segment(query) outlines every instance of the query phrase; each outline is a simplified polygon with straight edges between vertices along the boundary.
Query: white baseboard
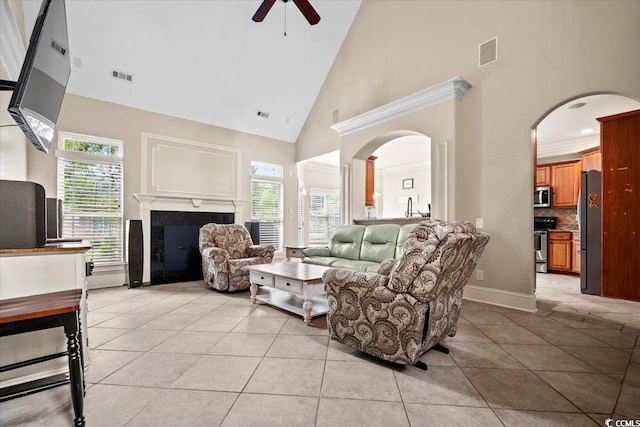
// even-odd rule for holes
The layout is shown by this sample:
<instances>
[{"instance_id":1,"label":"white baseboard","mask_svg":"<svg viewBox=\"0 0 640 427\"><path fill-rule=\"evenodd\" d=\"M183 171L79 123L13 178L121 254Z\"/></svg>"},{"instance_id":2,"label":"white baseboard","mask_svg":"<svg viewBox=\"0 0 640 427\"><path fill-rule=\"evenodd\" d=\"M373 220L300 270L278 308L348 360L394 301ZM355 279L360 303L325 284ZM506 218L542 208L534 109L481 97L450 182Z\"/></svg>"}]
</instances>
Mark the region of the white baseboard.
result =
<instances>
[{"instance_id":1,"label":"white baseboard","mask_svg":"<svg viewBox=\"0 0 640 427\"><path fill-rule=\"evenodd\" d=\"M536 299L535 294L530 295L526 294L497 289L493 289L471 285L464 286L463 299L495 305L529 312L536 312Z\"/></svg>"},{"instance_id":2,"label":"white baseboard","mask_svg":"<svg viewBox=\"0 0 640 427\"><path fill-rule=\"evenodd\" d=\"M93 289L109 287L115 287L122 286L126 281L124 266L119 266L118 268L101 271L96 268L91 276L87 277L88 289Z\"/></svg>"}]
</instances>

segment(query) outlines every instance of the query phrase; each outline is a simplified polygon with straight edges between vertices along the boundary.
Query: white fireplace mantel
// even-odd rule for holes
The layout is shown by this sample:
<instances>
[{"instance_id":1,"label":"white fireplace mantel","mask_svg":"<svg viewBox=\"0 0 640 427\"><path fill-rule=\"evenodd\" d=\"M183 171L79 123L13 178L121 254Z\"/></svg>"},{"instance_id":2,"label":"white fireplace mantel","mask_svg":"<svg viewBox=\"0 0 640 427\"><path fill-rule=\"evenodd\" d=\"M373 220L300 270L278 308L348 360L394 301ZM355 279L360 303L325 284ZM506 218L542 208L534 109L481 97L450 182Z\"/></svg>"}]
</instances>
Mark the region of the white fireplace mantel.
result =
<instances>
[{"instance_id":1,"label":"white fireplace mantel","mask_svg":"<svg viewBox=\"0 0 640 427\"><path fill-rule=\"evenodd\" d=\"M230 199L229 200L221 199L197 198L175 195L134 193L133 196L140 204L140 219L142 220L143 236L143 247L145 256L145 260L143 268L143 283L150 283L150 266L148 260L148 255L151 249L151 211L157 211L201 212L215 212L219 213L228 212L234 212L234 222L242 225L244 216L244 211L247 205L247 201Z\"/></svg>"}]
</instances>

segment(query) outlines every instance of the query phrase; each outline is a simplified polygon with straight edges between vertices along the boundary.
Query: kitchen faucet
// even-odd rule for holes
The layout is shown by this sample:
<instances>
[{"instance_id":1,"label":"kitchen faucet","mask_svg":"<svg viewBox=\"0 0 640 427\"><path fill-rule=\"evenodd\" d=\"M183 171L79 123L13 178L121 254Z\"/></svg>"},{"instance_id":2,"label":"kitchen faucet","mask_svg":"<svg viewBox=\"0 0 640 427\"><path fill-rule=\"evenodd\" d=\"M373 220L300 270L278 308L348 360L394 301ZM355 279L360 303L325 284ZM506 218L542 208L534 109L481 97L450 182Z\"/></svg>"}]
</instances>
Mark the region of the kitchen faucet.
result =
<instances>
[{"instance_id":1,"label":"kitchen faucet","mask_svg":"<svg viewBox=\"0 0 640 427\"><path fill-rule=\"evenodd\" d=\"M409 196L407 202L407 206L406 217L408 218L412 216L413 215L412 208L412 198L410 197Z\"/></svg>"}]
</instances>

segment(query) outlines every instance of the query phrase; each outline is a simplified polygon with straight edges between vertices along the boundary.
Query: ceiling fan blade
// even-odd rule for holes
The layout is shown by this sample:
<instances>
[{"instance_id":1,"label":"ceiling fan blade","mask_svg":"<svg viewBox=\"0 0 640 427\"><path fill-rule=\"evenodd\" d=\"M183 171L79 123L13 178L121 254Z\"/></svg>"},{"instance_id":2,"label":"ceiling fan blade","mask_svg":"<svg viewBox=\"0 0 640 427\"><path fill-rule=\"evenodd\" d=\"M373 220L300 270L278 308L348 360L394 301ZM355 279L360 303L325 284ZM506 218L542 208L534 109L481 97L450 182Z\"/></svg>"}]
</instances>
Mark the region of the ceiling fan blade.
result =
<instances>
[{"instance_id":1,"label":"ceiling fan blade","mask_svg":"<svg viewBox=\"0 0 640 427\"><path fill-rule=\"evenodd\" d=\"M310 24L313 25L317 24L321 19L319 15L316 11L311 5L308 0L293 0L293 1Z\"/></svg>"},{"instance_id":2,"label":"ceiling fan blade","mask_svg":"<svg viewBox=\"0 0 640 427\"><path fill-rule=\"evenodd\" d=\"M252 18L253 22L262 22L267 14L274 4L276 0L264 0Z\"/></svg>"}]
</instances>

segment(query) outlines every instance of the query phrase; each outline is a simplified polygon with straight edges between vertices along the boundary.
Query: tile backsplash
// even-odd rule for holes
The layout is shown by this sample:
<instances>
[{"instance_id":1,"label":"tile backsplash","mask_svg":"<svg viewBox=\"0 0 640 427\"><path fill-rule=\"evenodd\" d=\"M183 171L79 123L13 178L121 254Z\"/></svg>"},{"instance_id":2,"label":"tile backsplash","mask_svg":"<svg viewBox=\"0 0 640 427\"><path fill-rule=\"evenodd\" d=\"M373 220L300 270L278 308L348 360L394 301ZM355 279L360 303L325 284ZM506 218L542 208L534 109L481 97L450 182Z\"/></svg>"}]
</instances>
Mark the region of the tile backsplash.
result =
<instances>
[{"instance_id":1,"label":"tile backsplash","mask_svg":"<svg viewBox=\"0 0 640 427\"><path fill-rule=\"evenodd\" d=\"M556 229L567 230L577 230L578 226L576 215L577 215L577 208L534 208L534 217L545 216L553 216L557 217Z\"/></svg>"}]
</instances>

